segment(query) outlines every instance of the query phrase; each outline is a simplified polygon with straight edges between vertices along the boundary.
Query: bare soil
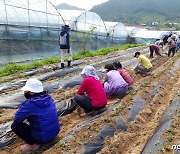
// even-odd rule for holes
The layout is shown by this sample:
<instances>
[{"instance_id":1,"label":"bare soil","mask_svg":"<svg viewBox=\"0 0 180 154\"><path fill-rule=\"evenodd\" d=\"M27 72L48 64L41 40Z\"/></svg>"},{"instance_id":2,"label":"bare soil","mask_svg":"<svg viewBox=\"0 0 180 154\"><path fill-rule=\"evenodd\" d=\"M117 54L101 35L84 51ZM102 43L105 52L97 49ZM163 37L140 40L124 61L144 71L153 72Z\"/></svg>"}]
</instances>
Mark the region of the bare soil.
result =
<instances>
[{"instance_id":1,"label":"bare soil","mask_svg":"<svg viewBox=\"0 0 180 154\"><path fill-rule=\"evenodd\" d=\"M56 154L69 152L70 153L80 153L82 150L82 146L84 142L95 142L94 137L97 133L98 134L103 125L108 125L113 128L115 124L115 118L117 115L121 116L123 120L128 126L128 130L124 132L120 130L116 131L114 137L106 137L105 142L105 147L99 152L103 154L110 153L115 154L119 153L126 154L139 154L149 139L153 134L158 125L163 113L164 113L172 101L178 94L176 93L179 89L180 85L180 71L177 71L171 78L160 90L152 99L149 95L149 92L154 89L153 82L166 80L167 76L166 74L170 69L174 67L174 63L180 61L180 57L173 58L161 57L155 57L152 61L158 60L158 64L153 67L152 75L146 77L142 77L138 74L134 74L134 72L129 68L127 68L128 72L130 73L134 80L133 89L121 100L117 98L108 98L108 103L107 107L111 106L111 105L121 101L122 105L117 110L109 111L103 116L97 119L96 121L85 126L79 131L75 134L75 138L69 143L64 143L61 139L68 135L71 130L82 122L88 119L90 117L80 117L77 110L71 114L63 117L58 117L61 124L61 130L57 137L53 141L42 146L42 148L32 153L43 153L47 154L51 153ZM140 95L144 99L149 101L140 112L136 117L134 121L128 122L125 117L129 114L132 103L134 98L136 94ZM51 96L58 102L70 98L74 96L79 86L75 86L75 87L64 90L60 89L56 90ZM13 144L2 149L0 153L4 154L15 153L20 153L20 145L24 144L24 142L16 136L16 140ZM17 109L0 109L0 123L4 123L11 120L16 110ZM95 57L93 62L99 59L106 59L117 55L114 52L113 55L109 55L102 57ZM177 120L172 124L176 128L180 126ZM92 64L92 59L88 59ZM179 130L174 130L179 134ZM176 137L175 142L179 139ZM17 75L19 79L20 76Z\"/></svg>"}]
</instances>

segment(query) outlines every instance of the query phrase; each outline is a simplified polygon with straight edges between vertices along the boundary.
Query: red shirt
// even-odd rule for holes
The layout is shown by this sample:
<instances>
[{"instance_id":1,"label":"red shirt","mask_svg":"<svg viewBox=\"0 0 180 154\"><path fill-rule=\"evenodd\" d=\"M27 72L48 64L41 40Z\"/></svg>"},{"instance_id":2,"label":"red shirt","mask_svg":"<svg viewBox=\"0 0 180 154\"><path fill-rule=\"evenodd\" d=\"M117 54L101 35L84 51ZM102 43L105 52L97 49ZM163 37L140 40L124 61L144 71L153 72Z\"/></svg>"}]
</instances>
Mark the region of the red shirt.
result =
<instances>
[{"instance_id":1,"label":"red shirt","mask_svg":"<svg viewBox=\"0 0 180 154\"><path fill-rule=\"evenodd\" d=\"M128 84L129 86L133 84L133 80L126 70L122 68L119 68L118 70L120 74L123 78Z\"/></svg>"},{"instance_id":2,"label":"red shirt","mask_svg":"<svg viewBox=\"0 0 180 154\"><path fill-rule=\"evenodd\" d=\"M86 93L88 96L92 101L92 106L97 107L101 107L107 104L107 99L104 89L100 80L97 80L92 77L86 77L83 81L77 92L77 94L82 95L86 92Z\"/></svg>"},{"instance_id":3,"label":"red shirt","mask_svg":"<svg viewBox=\"0 0 180 154\"><path fill-rule=\"evenodd\" d=\"M157 51L161 50L160 49L159 46L155 44L151 44L150 46L152 50Z\"/></svg>"}]
</instances>

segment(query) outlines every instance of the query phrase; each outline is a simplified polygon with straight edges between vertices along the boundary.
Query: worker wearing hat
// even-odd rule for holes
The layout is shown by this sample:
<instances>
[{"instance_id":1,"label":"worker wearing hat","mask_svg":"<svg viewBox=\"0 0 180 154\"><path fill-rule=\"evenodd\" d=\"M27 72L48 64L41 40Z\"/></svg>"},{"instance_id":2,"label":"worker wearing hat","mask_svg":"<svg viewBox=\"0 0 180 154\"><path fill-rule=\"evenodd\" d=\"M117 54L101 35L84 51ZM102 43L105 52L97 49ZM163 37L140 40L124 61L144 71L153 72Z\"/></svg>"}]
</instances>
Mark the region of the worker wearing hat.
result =
<instances>
[{"instance_id":1,"label":"worker wearing hat","mask_svg":"<svg viewBox=\"0 0 180 154\"><path fill-rule=\"evenodd\" d=\"M72 65L71 64L72 58L72 52L70 50L70 38L69 31L70 29L68 25L63 25L65 26L62 26L59 38L59 42L61 55L61 61L60 66L63 70L64 66L64 59L66 55L67 53L69 57L68 60L68 66Z\"/></svg>"},{"instance_id":2,"label":"worker wearing hat","mask_svg":"<svg viewBox=\"0 0 180 154\"><path fill-rule=\"evenodd\" d=\"M13 132L23 140L27 143L23 145L22 144L21 149L22 151L26 151L35 150L39 148L40 144L46 143L55 137L56 137L60 130L60 126L57 114L54 100L52 99L50 95L49 95L43 91L44 89L41 81L37 79L33 78L28 80L27 81L25 85L21 90L24 92L25 99L26 98L22 103L17 111L14 116L14 120L12 125L11 126Z\"/></svg>"}]
</instances>

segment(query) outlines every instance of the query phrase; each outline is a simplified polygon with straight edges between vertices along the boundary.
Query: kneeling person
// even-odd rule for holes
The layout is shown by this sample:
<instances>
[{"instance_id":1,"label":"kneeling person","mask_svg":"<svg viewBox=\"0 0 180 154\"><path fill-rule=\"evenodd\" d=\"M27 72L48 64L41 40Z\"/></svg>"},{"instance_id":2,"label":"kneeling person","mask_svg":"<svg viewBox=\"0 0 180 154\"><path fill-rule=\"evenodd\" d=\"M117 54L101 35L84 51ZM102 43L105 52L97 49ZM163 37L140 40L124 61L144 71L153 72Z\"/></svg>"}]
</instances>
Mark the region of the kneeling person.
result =
<instances>
[{"instance_id":1,"label":"kneeling person","mask_svg":"<svg viewBox=\"0 0 180 154\"><path fill-rule=\"evenodd\" d=\"M92 111L97 111L105 107L107 103L107 100L106 95L101 82L96 74L95 68L92 66L87 66L82 70L81 75L83 77L83 81L77 92L76 96L74 97L74 101L81 107L84 109L85 112L86 113L81 115L86 115Z\"/></svg>"}]
</instances>

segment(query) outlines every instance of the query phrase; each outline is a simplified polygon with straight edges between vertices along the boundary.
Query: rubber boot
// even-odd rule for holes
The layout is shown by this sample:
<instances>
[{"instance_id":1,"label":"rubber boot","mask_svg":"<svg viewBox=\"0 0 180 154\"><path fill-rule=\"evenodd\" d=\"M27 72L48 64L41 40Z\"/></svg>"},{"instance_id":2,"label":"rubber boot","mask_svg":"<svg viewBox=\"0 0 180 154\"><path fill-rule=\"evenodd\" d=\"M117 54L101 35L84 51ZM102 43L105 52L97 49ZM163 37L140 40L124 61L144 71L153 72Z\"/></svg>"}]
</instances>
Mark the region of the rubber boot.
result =
<instances>
[{"instance_id":1,"label":"rubber boot","mask_svg":"<svg viewBox=\"0 0 180 154\"><path fill-rule=\"evenodd\" d=\"M71 65L71 61L68 60L68 67L72 66Z\"/></svg>"},{"instance_id":2,"label":"rubber boot","mask_svg":"<svg viewBox=\"0 0 180 154\"><path fill-rule=\"evenodd\" d=\"M61 63L61 69L65 68L64 67L64 63Z\"/></svg>"}]
</instances>

